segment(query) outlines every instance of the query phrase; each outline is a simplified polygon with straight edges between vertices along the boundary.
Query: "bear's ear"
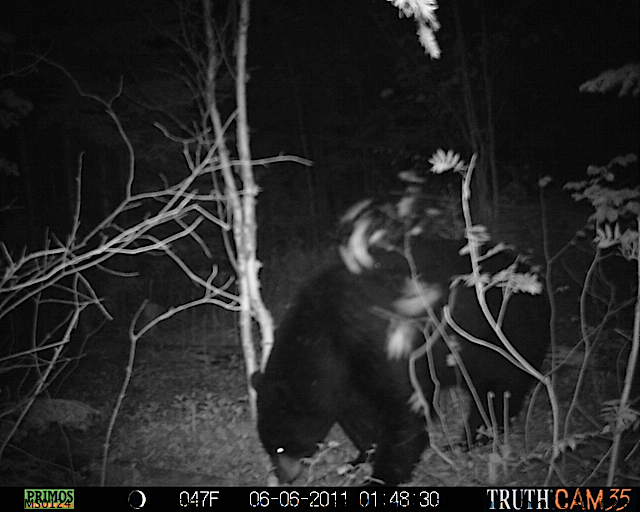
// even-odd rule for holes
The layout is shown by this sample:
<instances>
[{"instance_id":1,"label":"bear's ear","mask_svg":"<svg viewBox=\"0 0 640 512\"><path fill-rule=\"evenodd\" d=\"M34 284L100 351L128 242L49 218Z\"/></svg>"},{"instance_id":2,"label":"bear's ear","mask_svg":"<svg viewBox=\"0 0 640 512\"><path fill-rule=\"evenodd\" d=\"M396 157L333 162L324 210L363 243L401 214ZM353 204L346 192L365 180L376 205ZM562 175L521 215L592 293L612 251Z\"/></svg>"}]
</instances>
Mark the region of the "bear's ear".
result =
<instances>
[{"instance_id":1,"label":"bear's ear","mask_svg":"<svg viewBox=\"0 0 640 512\"><path fill-rule=\"evenodd\" d=\"M251 379L250 379L252 387L257 391L259 391L260 382L262 377L262 372L258 370L251 375Z\"/></svg>"}]
</instances>

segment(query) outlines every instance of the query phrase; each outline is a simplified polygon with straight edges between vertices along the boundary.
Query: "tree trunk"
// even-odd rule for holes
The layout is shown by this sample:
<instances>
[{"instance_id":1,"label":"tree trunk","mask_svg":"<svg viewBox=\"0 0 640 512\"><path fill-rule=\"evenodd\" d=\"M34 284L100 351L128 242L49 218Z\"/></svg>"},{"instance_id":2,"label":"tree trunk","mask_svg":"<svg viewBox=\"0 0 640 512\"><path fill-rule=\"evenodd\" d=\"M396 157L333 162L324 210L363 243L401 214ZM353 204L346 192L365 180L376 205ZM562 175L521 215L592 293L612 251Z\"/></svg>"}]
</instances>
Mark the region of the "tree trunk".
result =
<instances>
[{"instance_id":1,"label":"tree trunk","mask_svg":"<svg viewBox=\"0 0 640 512\"><path fill-rule=\"evenodd\" d=\"M211 8L211 0L202 0L208 56L206 87L205 93L209 117L213 125L221 168L233 221L233 233L235 244L240 297L240 328L248 385L252 418L257 419L256 394L250 383L250 378L258 368L255 346L253 342L252 323L254 318L259 324L262 343L262 367L265 367L273 342L273 320L261 298L258 274L261 264L257 259L257 225L255 211L258 188L255 181L252 167L247 116L246 95L246 63L248 32L250 17L249 0L240 0L240 15L235 49L236 59L236 98L237 114L236 125L237 147L240 163L241 190L237 189L234 168L226 141L223 124L217 107L215 90L217 69L222 59L214 32Z\"/></svg>"},{"instance_id":2,"label":"tree trunk","mask_svg":"<svg viewBox=\"0 0 640 512\"><path fill-rule=\"evenodd\" d=\"M462 86L462 95L469 142L473 153L478 155L478 164L473 178L471 203L474 223L490 224L493 219L493 210L491 198L491 190L488 175L490 158L488 154L490 150L483 135L483 125L479 119L479 109L474 97L466 54L466 45L459 10L459 6L457 0L452 3L457 42L456 48L460 62L460 71Z\"/></svg>"}]
</instances>

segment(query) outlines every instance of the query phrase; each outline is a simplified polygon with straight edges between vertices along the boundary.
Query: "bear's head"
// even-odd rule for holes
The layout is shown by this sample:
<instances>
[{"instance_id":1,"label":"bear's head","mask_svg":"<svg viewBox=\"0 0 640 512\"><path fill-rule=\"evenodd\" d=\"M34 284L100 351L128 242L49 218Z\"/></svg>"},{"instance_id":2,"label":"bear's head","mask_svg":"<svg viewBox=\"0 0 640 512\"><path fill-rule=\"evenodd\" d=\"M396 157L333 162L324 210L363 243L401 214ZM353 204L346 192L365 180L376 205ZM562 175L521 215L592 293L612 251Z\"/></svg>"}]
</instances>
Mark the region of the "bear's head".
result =
<instances>
[{"instance_id":1,"label":"bear's head","mask_svg":"<svg viewBox=\"0 0 640 512\"><path fill-rule=\"evenodd\" d=\"M297 390L292 388L290 382L278 379L274 375L255 372L250 380L258 395L258 431L260 439L273 464L276 475L280 483L291 483L300 473L302 469L300 459L312 456L329 431L335 420L321 413L314 414L305 403L297 399Z\"/></svg>"}]
</instances>

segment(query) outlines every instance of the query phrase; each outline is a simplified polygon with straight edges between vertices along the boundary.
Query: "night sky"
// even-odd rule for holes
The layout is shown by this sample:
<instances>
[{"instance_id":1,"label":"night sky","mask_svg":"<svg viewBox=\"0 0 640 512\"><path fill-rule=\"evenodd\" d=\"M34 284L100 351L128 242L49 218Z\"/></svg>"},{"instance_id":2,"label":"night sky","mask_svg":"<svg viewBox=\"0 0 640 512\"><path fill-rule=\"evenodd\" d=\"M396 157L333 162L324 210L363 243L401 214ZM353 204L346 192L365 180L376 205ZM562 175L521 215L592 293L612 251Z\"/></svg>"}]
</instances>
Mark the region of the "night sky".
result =
<instances>
[{"instance_id":1,"label":"night sky","mask_svg":"<svg viewBox=\"0 0 640 512\"><path fill-rule=\"evenodd\" d=\"M290 0L253 1L249 43L249 113L254 158L292 153L315 161L312 170L286 164L256 171L262 189L261 208L275 234L282 218L301 225L286 234L304 238L311 213L303 211L313 195L313 224L328 231L342 211L356 200L392 188L397 171L418 167L440 146L468 155L470 150L457 129L452 114L461 104L453 73L457 65L452 2L442 1L439 9L441 60L431 60L418 44L413 20L401 18L391 3L381 0L302 2ZM99 107L77 97L66 76L43 61L19 76L10 76L11 71L33 64L38 54L65 67L90 92L104 96L113 95L122 76L125 94L114 104L138 152L139 184L159 186L158 175L180 175L180 148L167 145L152 126L156 120L179 132L168 113L187 122L194 116L190 98L176 77L189 69L184 56L165 35L176 29L177 11L173 1L68 0L55 2L23 0L4 3L2 10L2 86L33 103L33 111L16 125L0 132L0 156L17 165L21 176L2 176L2 204L13 201L13 208L2 217L3 237L16 245L39 243L39 236L16 236L16 231L41 233L46 226L59 233L68 230L78 153L85 151L83 196L101 198L86 203L82 213L88 224L95 223L120 200L126 162L124 147ZM551 1L487 2L484 7L491 44L490 65L495 105L496 154L499 164L510 169L526 169L523 180L550 173L561 181L582 177L587 164L606 164L614 155L638 151L638 99L578 92L580 84L606 70L639 60L638 1L622 0L607 2L588 0L580 3ZM477 70L481 3L459 2L469 64ZM222 113L229 113L233 104L228 99L221 103ZM514 171L504 172L500 179L508 183ZM229 92L229 83L220 81L220 92ZM218 16L226 13L217 1Z\"/></svg>"}]
</instances>

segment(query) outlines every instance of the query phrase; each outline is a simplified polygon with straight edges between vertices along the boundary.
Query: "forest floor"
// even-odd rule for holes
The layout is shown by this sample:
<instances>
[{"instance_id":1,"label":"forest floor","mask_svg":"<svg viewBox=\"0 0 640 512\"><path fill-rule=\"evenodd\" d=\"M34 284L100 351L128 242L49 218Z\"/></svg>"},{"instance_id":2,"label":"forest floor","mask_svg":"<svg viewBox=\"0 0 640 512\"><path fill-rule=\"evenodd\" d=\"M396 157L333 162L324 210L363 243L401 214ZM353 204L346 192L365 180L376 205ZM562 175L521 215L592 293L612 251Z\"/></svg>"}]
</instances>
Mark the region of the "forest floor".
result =
<instances>
[{"instance_id":1,"label":"forest floor","mask_svg":"<svg viewBox=\"0 0 640 512\"><path fill-rule=\"evenodd\" d=\"M138 345L132 379L115 423L106 462L106 486L266 486L269 464L250 416L244 363L230 313L215 316L215 330L210 322L193 322L194 316L180 317L152 330ZM92 408L75 424L25 422L6 450L0 465L0 481L4 486L41 487L93 486L100 485L105 438L109 421L124 380L129 352L126 327L108 326L88 341L86 353L55 395L55 399L78 402ZM459 428L459 423L432 435L432 443L438 449L426 449L411 485L480 486L484 485L528 487L544 485L550 467L550 406L543 389L536 390L534 405L513 424L508 444L487 445L468 451L448 448L445 433ZM369 468L365 465L347 472L345 463L356 456L354 448L338 428L334 428L297 485L357 485L363 482ZM557 293L556 328L559 353L565 353L580 341L578 300L581 287L571 280L564 265L574 267L575 275L583 275L587 264L572 256L554 269L554 286L565 291ZM575 450L568 450L558 469L562 476L551 479L551 485L603 485L607 467L598 468L598 462L606 458L609 441L601 436L592 435ZM503 207L497 238L532 248L537 255L542 255L541 211L538 205L520 204ZM548 209L548 238L554 255L584 223L589 211L568 200L556 199ZM571 433L594 431L600 423L599 402L582 406L578 418L571 426ZM557 374L556 386L567 391L559 393L563 410L570 399L578 368L569 364ZM602 382L610 381L615 369L595 365L584 397L600 389ZM281 295L268 306L280 312L291 294L288 289L271 295ZM609 354L621 354L620 343L611 341ZM453 399L447 419L460 417ZM203 309L193 315L210 315L210 310ZM603 390L601 400L611 397Z\"/></svg>"}]
</instances>

